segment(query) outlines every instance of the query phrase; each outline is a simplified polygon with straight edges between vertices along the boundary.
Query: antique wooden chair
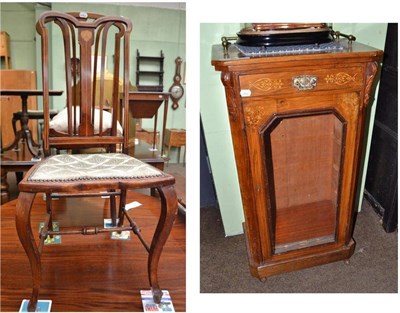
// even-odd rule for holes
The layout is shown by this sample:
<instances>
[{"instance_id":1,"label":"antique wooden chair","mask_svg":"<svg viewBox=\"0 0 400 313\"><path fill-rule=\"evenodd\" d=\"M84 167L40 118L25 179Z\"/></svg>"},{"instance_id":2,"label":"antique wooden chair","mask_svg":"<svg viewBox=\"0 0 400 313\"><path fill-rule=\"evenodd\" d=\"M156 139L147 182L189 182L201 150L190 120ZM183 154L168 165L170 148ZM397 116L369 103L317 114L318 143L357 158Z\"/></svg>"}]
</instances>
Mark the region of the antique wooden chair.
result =
<instances>
[{"instance_id":1,"label":"antique wooden chair","mask_svg":"<svg viewBox=\"0 0 400 313\"><path fill-rule=\"evenodd\" d=\"M106 16L90 13L64 13L48 11L42 14L37 23L36 28L41 37L42 57L42 73L44 96L44 118L43 145L45 157L27 173L19 185L20 192L16 209L16 225L19 238L29 259L32 271L33 289L28 308L31 312L36 308L41 280L41 255L45 238L58 234L96 234L101 232L131 230L138 236L148 253L148 275L155 302L159 303L162 295L157 278L157 268L162 249L171 230L177 211L177 200L174 188L174 177L167 174L126 154L128 143L128 101L130 36L132 25L127 18ZM114 228L88 227L55 231L52 227L52 197L98 197L110 195L110 209ZM66 112L67 120L65 129L51 127L49 115L49 49L50 41L58 37L63 41L64 50L65 76ZM125 211L126 197L128 190L139 188L154 188L158 190L161 204L160 217L151 244L145 242L136 223ZM36 245L29 216L36 193L45 193L48 216L39 236L40 242ZM104 74L106 66L106 54L113 57L113 90L112 109L104 115ZM94 147L100 146L109 153L81 154L65 154L51 155L52 148L68 149ZM71 59L80 58L80 94L73 93L72 88L77 82L77 77L71 72ZM118 126L116 113L120 104L122 112L122 126ZM123 92L121 96L118 90L120 71L124 82ZM48 25L52 25L53 37L49 37ZM119 198L118 223L116 209ZM55 32L57 28L62 32L59 37ZM130 224L124 227L124 217ZM94 96L97 91L99 95L98 99ZM123 152L117 152L120 146ZM60 60L54 60L55 65ZM77 105L78 101L80 105L79 111Z\"/></svg>"}]
</instances>

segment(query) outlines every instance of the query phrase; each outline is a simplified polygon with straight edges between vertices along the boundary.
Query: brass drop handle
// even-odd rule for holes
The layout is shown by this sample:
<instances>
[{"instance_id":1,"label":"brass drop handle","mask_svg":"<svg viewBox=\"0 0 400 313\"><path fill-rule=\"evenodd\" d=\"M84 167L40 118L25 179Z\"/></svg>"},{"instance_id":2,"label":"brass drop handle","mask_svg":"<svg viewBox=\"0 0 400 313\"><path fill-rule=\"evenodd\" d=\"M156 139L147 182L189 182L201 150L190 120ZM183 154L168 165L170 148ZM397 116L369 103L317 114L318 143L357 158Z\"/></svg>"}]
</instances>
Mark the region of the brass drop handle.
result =
<instances>
[{"instance_id":1,"label":"brass drop handle","mask_svg":"<svg viewBox=\"0 0 400 313\"><path fill-rule=\"evenodd\" d=\"M317 85L317 80L318 82L317 76L307 75L299 75L301 76L296 76L292 78L292 81L293 87L299 90L309 90L315 88Z\"/></svg>"}]
</instances>

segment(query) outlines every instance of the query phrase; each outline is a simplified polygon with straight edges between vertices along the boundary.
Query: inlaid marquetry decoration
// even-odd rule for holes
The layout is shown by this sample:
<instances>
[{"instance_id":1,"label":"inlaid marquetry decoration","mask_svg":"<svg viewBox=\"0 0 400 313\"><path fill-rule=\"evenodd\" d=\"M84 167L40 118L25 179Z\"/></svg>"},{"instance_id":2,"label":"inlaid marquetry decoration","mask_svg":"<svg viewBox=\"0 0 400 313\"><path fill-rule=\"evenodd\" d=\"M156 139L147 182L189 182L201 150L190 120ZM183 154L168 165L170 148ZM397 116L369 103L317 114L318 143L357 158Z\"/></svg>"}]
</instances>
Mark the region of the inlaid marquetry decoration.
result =
<instances>
[{"instance_id":1,"label":"inlaid marquetry decoration","mask_svg":"<svg viewBox=\"0 0 400 313\"><path fill-rule=\"evenodd\" d=\"M281 79L276 79L262 78L252 82L251 80L249 83L250 88L253 87L260 90L264 91L281 89L283 85L283 83Z\"/></svg>"},{"instance_id":2,"label":"inlaid marquetry decoration","mask_svg":"<svg viewBox=\"0 0 400 313\"><path fill-rule=\"evenodd\" d=\"M326 83L329 84L343 85L347 84L351 82L355 82L357 74L357 73L353 75L353 76L347 73L343 72L340 72L336 74L328 74L325 78Z\"/></svg>"},{"instance_id":3,"label":"inlaid marquetry decoration","mask_svg":"<svg viewBox=\"0 0 400 313\"><path fill-rule=\"evenodd\" d=\"M360 98L358 93L357 92L353 92L351 93L346 93L338 95L338 103L344 105L345 109L349 110L354 113L358 111L360 106Z\"/></svg>"},{"instance_id":4,"label":"inlaid marquetry decoration","mask_svg":"<svg viewBox=\"0 0 400 313\"><path fill-rule=\"evenodd\" d=\"M81 37L85 40L83 41L88 42L92 37L92 32L88 30L85 30L81 32Z\"/></svg>"},{"instance_id":5,"label":"inlaid marquetry decoration","mask_svg":"<svg viewBox=\"0 0 400 313\"><path fill-rule=\"evenodd\" d=\"M255 126L259 125L260 121L264 120L266 114L265 107L261 105L260 106L256 106L252 105L254 106L245 106L244 109L244 113L246 124L247 125L251 127L255 127Z\"/></svg>"}]
</instances>

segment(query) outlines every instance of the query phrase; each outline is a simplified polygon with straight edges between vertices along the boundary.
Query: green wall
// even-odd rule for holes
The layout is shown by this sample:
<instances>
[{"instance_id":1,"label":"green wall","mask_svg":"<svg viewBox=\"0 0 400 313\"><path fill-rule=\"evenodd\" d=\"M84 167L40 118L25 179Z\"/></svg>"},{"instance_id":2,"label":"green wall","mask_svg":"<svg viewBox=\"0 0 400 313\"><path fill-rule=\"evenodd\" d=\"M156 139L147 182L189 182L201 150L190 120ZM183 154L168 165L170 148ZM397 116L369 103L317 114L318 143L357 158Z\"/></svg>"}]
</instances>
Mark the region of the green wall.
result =
<instances>
[{"instance_id":1,"label":"green wall","mask_svg":"<svg viewBox=\"0 0 400 313\"><path fill-rule=\"evenodd\" d=\"M36 69L36 61L35 36L36 32L34 27L36 19L35 14L35 4L31 3L1 3L0 6L1 10L0 17L1 23L0 27L1 31L7 32L10 36L11 64L13 69ZM2 58L1 68L4 68L4 58Z\"/></svg>"},{"instance_id":2,"label":"green wall","mask_svg":"<svg viewBox=\"0 0 400 313\"><path fill-rule=\"evenodd\" d=\"M387 28L387 23L363 23L353 24L335 23L334 28L339 30L344 33L356 35L357 41L384 50ZM363 197L363 192L365 188L365 183L370 150L374 122L379 88L379 83L378 83L372 105L367 112L366 127L366 134L364 140L365 150L362 159L362 170L359 185L359 191L358 200L358 211L362 210L361 209Z\"/></svg>"},{"instance_id":3,"label":"green wall","mask_svg":"<svg viewBox=\"0 0 400 313\"><path fill-rule=\"evenodd\" d=\"M243 233L242 224L244 219L232 144L224 91L223 86L220 80L220 73L215 71L211 64L211 46L215 44L219 44L221 36L234 36L241 28L244 24L236 23L213 24L205 23L200 25L200 53L201 57L200 72L201 76L200 83L200 108L208 151L224 227L227 236ZM357 41L382 49L384 48L387 24L333 24L334 30L339 30L344 33L350 33L357 37ZM374 102L372 111L374 111L376 103ZM371 127L369 135L372 133Z\"/></svg>"},{"instance_id":4,"label":"green wall","mask_svg":"<svg viewBox=\"0 0 400 313\"><path fill-rule=\"evenodd\" d=\"M137 48L142 55L158 56L162 49L165 57L164 64L164 91L167 91L172 84L175 71L175 59L178 55L186 62L186 11L182 10L161 8L122 3L118 5L102 3L64 3L54 2L51 9L57 11L68 12L84 11L110 15L122 15L130 19L133 24L133 31L131 37L131 70L130 77L133 85L136 81L135 75L136 69L136 52ZM12 64L14 69L36 69L38 78L38 88L41 88L40 41L40 36L36 35L35 27L36 21L40 14L50 8L39 4L27 3L1 3L1 29L9 33L11 38L11 44ZM170 101L167 122L167 128L186 128L186 94L180 99L178 110L172 110ZM65 95L52 98L52 107L59 110L65 106ZM53 62L51 76L56 77L62 77L61 73L64 65L59 62ZM63 59L61 46L52 46L51 59L56 60ZM64 89L65 81L58 80L53 82L51 89ZM153 128L154 123L152 119L143 119L143 128ZM176 162L177 152L175 148L171 153L171 162ZM162 130L162 109L158 121L158 130ZM41 101L39 97L38 102L41 109ZM57 36L56 30L52 35ZM183 150L180 157L183 158Z\"/></svg>"},{"instance_id":5,"label":"green wall","mask_svg":"<svg viewBox=\"0 0 400 313\"><path fill-rule=\"evenodd\" d=\"M216 72L211 65L211 46L214 44L219 44L222 35L235 35L240 28L240 23L234 23L232 24L201 24L200 27L201 40L200 45L200 109L208 152L214 180L217 195L225 232L228 236L243 233L242 224L244 219L235 161L231 137L225 98L224 88L220 80L220 72Z\"/></svg>"}]
</instances>

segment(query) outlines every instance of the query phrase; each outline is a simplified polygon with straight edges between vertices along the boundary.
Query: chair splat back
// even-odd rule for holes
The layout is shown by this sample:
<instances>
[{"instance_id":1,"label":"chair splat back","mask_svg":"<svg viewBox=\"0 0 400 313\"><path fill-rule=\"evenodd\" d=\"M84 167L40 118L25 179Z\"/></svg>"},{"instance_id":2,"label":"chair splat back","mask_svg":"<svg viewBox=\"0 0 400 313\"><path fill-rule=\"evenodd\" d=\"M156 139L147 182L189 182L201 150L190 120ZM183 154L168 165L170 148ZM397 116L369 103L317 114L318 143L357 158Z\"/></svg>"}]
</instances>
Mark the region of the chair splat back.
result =
<instances>
[{"instance_id":1,"label":"chair splat back","mask_svg":"<svg viewBox=\"0 0 400 313\"><path fill-rule=\"evenodd\" d=\"M60 149L95 147L105 147L110 151L115 151L118 143L127 151L128 137L123 135L128 134L128 99L129 77L129 43L132 24L127 18L104 16L97 14L82 12L65 13L50 11L42 14L35 27L41 36L43 89L44 93L43 103L45 120L43 134L43 142L44 154L48 156L52 147ZM65 79L66 108L50 122L49 114L50 110L49 95L49 45L56 48L63 46L64 68L65 74L61 78L54 73L52 83L59 89L60 82ZM49 25L52 25L52 33L59 32L59 36L51 36L55 42L50 42L49 31Z\"/></svg>"}]
</instances>

